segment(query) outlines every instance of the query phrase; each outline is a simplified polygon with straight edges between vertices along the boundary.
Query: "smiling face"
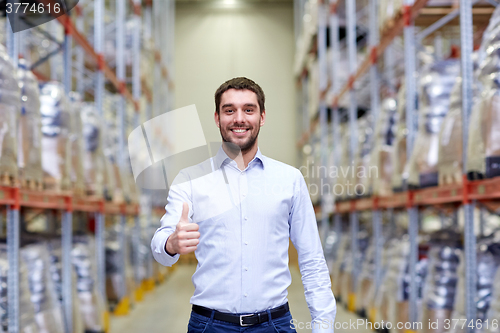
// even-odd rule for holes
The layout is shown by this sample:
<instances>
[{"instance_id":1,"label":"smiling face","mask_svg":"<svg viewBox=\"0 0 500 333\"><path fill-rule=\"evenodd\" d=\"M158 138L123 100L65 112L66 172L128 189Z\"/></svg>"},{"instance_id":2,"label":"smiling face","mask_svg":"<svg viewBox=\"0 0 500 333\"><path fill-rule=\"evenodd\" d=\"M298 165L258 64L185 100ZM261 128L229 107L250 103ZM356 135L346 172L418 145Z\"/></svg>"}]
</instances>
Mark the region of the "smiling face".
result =
<instances>
[{"instance_id":1,"label":"smiling face","mask_svg":"<svg viewBox=\"0 0 500 333\"><path fill-rule=\"evenodd\" d=\"M257 148L257 139L261 126L263 126L265 121L265 110L260 110L256 94L250 90L244 89L239 90L233 89L229 89L222 94L219 108L219 112L215 112L215 121L220 130L221 135L224 142L229 142L234 144L240 148L243 154Z\"/></svg>"}]
</instances>

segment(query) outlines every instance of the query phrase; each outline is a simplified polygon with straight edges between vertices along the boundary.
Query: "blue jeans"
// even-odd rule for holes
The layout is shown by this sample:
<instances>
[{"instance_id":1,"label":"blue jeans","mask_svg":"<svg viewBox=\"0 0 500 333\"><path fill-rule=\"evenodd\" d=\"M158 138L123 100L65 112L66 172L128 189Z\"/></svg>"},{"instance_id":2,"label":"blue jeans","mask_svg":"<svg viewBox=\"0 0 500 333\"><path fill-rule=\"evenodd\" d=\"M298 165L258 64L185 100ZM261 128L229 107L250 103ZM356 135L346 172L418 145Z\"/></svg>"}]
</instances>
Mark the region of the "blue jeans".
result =
<instances>
[{"instance_id":1,"label":"blue jeans","mask_svg":"<svg viewBox=\"0 0 500 333\"><path fill-rule=\"evenodd\" d=\"M288 312L283 316L263 323L250 326L242 327L236 324L226 322L203 316L192 312L191 315L188 326L188 333L238 333L242 332L251 333L296 333L295 329L291 328L292 317L290 312Z\"/></svg>"}]
</instances>

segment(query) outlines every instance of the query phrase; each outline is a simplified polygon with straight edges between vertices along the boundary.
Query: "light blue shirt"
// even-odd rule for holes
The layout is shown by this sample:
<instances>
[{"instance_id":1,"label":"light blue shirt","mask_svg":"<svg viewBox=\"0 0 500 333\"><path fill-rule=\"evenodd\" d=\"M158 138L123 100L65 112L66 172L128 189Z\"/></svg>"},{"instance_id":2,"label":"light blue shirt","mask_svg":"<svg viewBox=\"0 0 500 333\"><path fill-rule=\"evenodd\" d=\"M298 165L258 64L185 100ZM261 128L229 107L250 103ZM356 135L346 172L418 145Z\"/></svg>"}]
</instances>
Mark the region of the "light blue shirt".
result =
<instances>
[{"instance_id":1,"label":"light blue shirt","mask_svg":"<svg viewBox=\"0 0 500 333\"><path fill-rule=\"evenodd\" d=\"M333 332L333 323L336 312L336 303L332 292L329 274L323 253L314 212L306 184L301 173L297 169L262 155L259 149L254 158L242 172L220 147L216 157L181 171L174 181L169 192L165 215L161 218L161 226L153 237L151 245L154 257L161 265L172 266L178 259L180 255L171 256L165 252L166 240L174 232L181 215L183 202L189 203L189 220L199 224L200 240L195 254L198 261L197 269L192 278L195 290L190 303L224 312L235 313L255 313L279 306L287 302L287 289L291 282L288 253L290 237L298 253L298 260L307 302L315 328L312 332Z\"/></svg>"}]
</instances>

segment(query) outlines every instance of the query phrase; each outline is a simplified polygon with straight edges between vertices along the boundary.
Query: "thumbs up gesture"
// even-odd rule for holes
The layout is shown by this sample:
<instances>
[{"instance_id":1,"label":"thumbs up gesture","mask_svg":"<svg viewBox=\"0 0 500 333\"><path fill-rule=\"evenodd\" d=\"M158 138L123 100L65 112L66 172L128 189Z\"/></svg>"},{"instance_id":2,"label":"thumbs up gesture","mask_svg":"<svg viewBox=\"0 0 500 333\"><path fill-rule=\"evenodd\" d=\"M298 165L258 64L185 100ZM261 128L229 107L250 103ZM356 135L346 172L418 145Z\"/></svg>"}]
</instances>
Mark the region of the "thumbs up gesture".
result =
<instances>
[{"instance_id":1,"label":"thumbs up gesture","mask_svg":"<svg viewBox=\"0 0 500 333\"><path fill-rule=\"evenodd\" d=\"M185 254L196 251L199 241L200 233L198 232L199 228L198 224L194 223L190 223L188 218L189 206L185 201L183 204L182 214L178 224L177 223L176 230L171 235L168 239L165 247L167 253L171 255L177 254Z\"/></svg>"}]
</instances>

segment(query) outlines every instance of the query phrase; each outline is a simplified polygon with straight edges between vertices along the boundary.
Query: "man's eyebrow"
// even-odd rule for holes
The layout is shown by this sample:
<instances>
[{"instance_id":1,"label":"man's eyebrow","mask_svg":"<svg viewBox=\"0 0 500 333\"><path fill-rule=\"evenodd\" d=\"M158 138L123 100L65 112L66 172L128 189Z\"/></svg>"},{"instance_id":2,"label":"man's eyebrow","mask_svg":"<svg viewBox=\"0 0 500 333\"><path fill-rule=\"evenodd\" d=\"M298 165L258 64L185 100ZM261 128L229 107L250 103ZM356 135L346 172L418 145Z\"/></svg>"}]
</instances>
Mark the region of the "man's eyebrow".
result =
<instances>
[{"instance_id":1,"label":"man's eyebrow","mask_svg":"<svg viewBox=\"0 0 500 333\"><path fill-rule=\"evenodd\" d=\"M244 107L257 107L257 105L252 103L248 103L244 104ZM232 107L234 107L234 104L228 103L230 104L225 104L221 106L221 108Z\"/></svg>"}]
</instances>

